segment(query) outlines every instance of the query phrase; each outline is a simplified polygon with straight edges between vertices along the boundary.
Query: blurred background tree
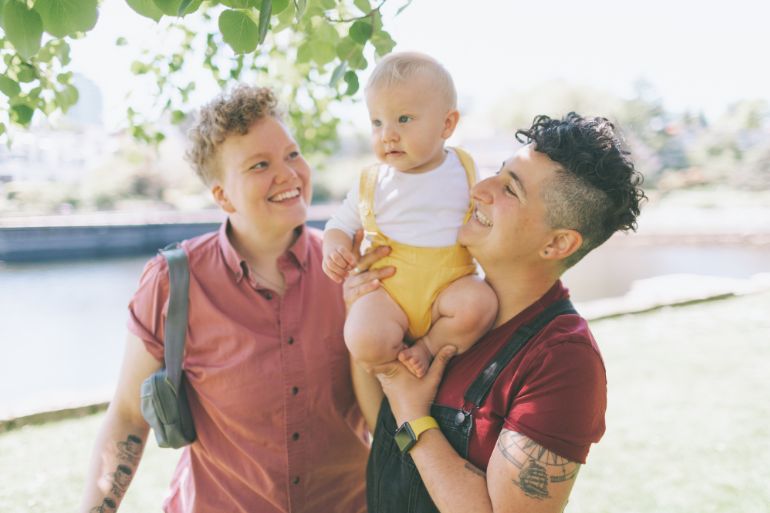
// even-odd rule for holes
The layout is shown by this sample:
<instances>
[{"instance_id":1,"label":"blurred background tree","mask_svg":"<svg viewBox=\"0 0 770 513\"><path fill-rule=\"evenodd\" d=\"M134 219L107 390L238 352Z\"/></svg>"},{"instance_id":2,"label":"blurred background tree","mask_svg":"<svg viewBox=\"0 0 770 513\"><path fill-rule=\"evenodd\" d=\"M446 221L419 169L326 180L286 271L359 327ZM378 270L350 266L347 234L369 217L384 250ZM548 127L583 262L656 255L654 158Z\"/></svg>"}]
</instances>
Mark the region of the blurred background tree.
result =
<instances>
[{"instance_id":1,"label":"blurred background tree","mask_svg":"<svg viewBox=\"0 0 770 513\"><path fill-rule=\"evenodd\" d=\"M288 120L306 152L329 152L335 145L338 120L327 111L330 104L343 101L359 89L359 73L369 65L372 55L381 56L391 51L395 43L383 26L381 10L386 0L175 0L124 0L137 14L154 20L174 43L165 48L144 49L141 58L130 64L134 75L151 77L155 107L151 118L129 105L126 114L133 138L157 144L166 137L155 121L164 118L175 124L183 123L187 116L190 96L197 86L189 70L207 69L221 87L239 80L259 79L259 83L274 87L288 107ZM9 125L28 127L36 114L46 117L58 112L65 112L78 101L79 93L69 69L71 40L87 36L98 21L99 0L0 0L0 138L7 138ZM116 39L116 45L138 44L121 37ZM399 12L407 7L412 0L405 0ZM110 58L106 48L104 58Z\"/></svg>"}]
</instances>

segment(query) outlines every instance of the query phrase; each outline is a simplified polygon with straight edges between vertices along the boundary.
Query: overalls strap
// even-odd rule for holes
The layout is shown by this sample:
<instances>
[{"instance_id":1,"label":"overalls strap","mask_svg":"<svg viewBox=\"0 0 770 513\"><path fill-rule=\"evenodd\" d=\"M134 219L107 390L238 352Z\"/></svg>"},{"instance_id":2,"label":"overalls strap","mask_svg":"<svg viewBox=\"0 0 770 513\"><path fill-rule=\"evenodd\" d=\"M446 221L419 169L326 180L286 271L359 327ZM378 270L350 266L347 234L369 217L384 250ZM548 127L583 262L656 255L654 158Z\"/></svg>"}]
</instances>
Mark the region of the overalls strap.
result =
<instances>
[{"instance_id":1,"label":"overalls strap","mask_svg":"<svg viewBox=\"0 0 770 513\"><path fill-rule=\"evenodd\" d=\"M359 191L359 215L361 220L365 238L369 240L377 234L379 230L376 223L374 211L375 190L379 173L380 165L373 165L364 169L360 176Z\"/></svg>"},{"instance_id":2,"label":"overalls strap","mask_svg":"<svg viewBox=\"0 0 770 513\"><path fill-rule=\"evenodd\" d=\"M557 316L565 314L578 314L569 299L564 299L554 303L546 308L530 323L519 328L504 347L498 352L491 362L466 391L464 397L466 405L470 405L474 408L478 408L483 402L494 383L504 368L508 365L523 346Z\"/></svg>"},{"instance_id":3,"label":"overalls strap","mask_svg":"<svg viewBox=\"0 0 770 513\"><path fill-rule=\"evenodd\" d=\"M465 171L468 184L469 195L470 197L470 191L476 183L478 179L475 163L469 154L464 150L458 147L452 147ZM464 219L464 223L467 223L472 214L474 207L472 197L469 202L469 206Z\"/></svg>"}]
</instances>

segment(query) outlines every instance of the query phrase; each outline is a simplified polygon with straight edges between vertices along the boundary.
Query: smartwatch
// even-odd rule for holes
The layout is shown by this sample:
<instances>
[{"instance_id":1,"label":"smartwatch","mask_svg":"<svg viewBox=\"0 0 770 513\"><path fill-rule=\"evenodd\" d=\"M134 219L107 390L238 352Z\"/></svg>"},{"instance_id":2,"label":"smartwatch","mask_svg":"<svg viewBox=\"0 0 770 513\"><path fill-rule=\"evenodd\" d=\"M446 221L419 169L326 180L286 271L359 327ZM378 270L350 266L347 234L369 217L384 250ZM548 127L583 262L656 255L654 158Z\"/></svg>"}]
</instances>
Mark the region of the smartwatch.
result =
<instances>
[{"instance_id":1,"label":"smartwatch","mask_svg":"<svg viewBox=\"0 0 770 513\"><path fill-rule=\"evenodd\" d=\"M402 454L406 454L417 442L422 433L430 429L439 428L437 421L432 416L427 416L406 422L399 427L395 433L394 438L397 445Z\"/></svg>"}]
</instances>

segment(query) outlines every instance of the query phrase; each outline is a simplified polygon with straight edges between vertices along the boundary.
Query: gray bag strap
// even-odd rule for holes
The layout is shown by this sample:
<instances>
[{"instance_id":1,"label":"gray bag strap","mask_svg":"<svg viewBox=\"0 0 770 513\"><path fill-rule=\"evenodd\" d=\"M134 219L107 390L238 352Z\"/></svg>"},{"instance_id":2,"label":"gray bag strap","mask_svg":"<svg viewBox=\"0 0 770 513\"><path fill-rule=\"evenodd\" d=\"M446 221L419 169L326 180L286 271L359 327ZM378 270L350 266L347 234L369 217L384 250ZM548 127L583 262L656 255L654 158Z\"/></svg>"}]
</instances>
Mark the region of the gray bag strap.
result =
<instances>
[{"instance_id":1,"label":"gray bag strap","mask_svg":"<svg viewBox=\"0 0 770 513\"><path fill-rule=\"evenodd\" d=\"M186 253L177 243L165 248L159 252L166 258L168 263L170 284L169 295L169 305L165 324L164 343L164 355L167 377L177 392L181 381L182 365L188 320L188 304L189 276L188 261Z\"/></svg>"}]
</instances>

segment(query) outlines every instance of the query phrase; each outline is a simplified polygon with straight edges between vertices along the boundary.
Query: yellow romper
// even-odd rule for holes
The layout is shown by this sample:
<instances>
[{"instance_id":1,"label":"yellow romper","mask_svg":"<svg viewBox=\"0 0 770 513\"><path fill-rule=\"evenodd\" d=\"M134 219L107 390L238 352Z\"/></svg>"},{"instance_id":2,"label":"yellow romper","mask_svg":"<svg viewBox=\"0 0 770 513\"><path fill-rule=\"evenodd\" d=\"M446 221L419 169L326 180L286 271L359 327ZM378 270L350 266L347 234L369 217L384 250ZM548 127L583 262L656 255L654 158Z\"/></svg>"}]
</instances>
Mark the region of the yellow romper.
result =
<instances>
[{"instance_id":1,"label":"yellow romper","mask_svg":"<svg viewBox=\"0 0 770 513\"><path fill-rule=\"evenodd\" d=\"M380 231L376 223L374 212L374 203L375 191L380 164L366 169L361 173L359 189L359 212L366 237L371 243L373 248L385 245L392 247L391 253L371 267L375 269L387 266L394 266L398 269L395 275L382 281L382 285L403 310L408 318L408 337L413 340L423 337L430 329L432 320L431 309L439 293L451 283L464 276L475 273L476 267L468 250L458 244L441 247L419 247L398 242L388 237ZM466 173L469 189L475 184L476 177L475 167L471 158L466 152L458 148L454 149ZM465 216L464 222L468 221L472 212L472 201Z\"/></svg>"}]
</instances>

